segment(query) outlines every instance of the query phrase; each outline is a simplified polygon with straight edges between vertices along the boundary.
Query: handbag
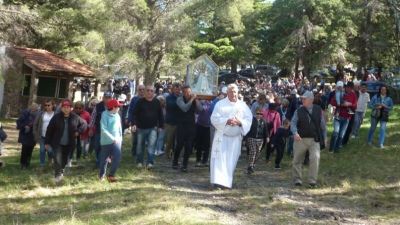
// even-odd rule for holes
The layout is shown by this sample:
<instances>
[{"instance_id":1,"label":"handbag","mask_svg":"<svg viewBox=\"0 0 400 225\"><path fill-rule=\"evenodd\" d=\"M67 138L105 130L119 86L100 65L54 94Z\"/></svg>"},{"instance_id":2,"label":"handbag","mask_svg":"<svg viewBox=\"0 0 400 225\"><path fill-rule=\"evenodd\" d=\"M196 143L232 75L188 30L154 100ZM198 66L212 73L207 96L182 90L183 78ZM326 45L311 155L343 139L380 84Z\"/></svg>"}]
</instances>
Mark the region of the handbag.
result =
<instances>
[{"instance_id":1,"label":"handbag","mask_svg":"<svg viewBox=\"0 0 400 225\"><path fill-rule=\"evenodd\" d=\"M388 122L389 116L389 110L388 110L384 108L382 108L381 111L381 121Z\"/></svg>"},{"instance_id":2,"label":"handbag","mask_svg":"<svg viewBox=\"0 0 400 225\"><path fill-rule=\"evenodd\" d=\"M376 118L374 119L379 119L381 116L381 109L379 109L373 108L371 113L371 117Z\"/></svg>"},{"instance_id":3,"label":"handbag","mask_svg":"<svg viewBox=\"0 0 400 225\"><path fill-rule=\"evenodd\" d=\"M322 150L326 148L325 143L322 133L320 126L320 123L317 123L312 116L304 106L304 109L309 116L310 116L311 120L317 128L317 138L319 139L315 141L320 143L320 150Z\"/></svg>"},{"instance_id":4,"label":"handbag","mask_svg":"<svg viewBox=\"0 0 400 225\"><path fill-rule=\"evenodd\" d=\"M2 126L0 126L0 138L1 142L4 142L7 138L8 136L5 131L4 131Z\"/></svg>"}]
</instances>

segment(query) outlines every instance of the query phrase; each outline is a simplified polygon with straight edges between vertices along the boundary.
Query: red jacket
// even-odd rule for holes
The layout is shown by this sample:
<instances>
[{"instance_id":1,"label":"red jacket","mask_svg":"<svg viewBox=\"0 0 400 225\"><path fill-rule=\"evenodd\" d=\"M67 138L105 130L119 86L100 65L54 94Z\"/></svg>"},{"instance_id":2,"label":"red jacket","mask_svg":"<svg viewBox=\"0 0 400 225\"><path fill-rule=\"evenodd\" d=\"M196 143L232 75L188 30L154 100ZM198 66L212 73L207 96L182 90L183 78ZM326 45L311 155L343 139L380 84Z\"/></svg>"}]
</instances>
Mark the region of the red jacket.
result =
<instances>
[{"instance_id":1,"label":"red jacket","mask_svg":"<svg viewBox=\"0 0 400 225\"><path fill-rule=\"evenodd\" d=\"M80 114L79 116L84 120L88 123L86 124L90 124L91 116L87 111L83 109ZM89 128L88 126L87 129L83 132L81 136L81 140L83 140L87 138L88 138Z\"/></svg>"},{"instance_id":2,"label":"red jacket","mask_svg":"<svg viewBox=\"0 0 400 225\"><path fill-rule=\"evenodd\" d=\"M346 101L352 103L352 104L350 107L350 108L354 113L355 109L356 111L358 99L357 101L357 96L353 91L350 93L345 93L343 96L344 101ZM352 115L348 114L348 107L342 106L338 106L337 102L336 101L335 94L334 94L330 102L331 105L336 107L340 107L340 109L339 116L344 117L348 119L351 119Z\"/></svg>"}]
</instances>

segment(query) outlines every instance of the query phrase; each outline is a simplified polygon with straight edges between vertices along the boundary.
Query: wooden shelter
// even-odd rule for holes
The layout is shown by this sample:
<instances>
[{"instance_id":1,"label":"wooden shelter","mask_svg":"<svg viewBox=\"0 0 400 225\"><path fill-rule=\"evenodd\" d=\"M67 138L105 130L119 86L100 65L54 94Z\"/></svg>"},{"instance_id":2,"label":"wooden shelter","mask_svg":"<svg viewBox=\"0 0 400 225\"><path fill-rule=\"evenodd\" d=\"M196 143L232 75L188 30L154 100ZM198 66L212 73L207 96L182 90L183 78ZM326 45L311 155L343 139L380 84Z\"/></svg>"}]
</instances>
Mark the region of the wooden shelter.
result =
<instances>
[{"instance_id":1,"label":"wooden shelter","mask_svg":"<svg viewBox=\"0 0 400 225\"><path fill-rule=\"evenodd\" d=\"M3 103L1 109L2 115L9 114L13 116L19 115L21 111L29 106L32 102L43 103L45 99L50 98L58 102L63 99L71 99L73 92L74 77L94 78L95 72L89 66L79 63L73 61L45 50L19 47L6 47L5 54L6 59L5 61L6 68L2 70L4 71L4 90Z\"/></svg>"}]
</instances>

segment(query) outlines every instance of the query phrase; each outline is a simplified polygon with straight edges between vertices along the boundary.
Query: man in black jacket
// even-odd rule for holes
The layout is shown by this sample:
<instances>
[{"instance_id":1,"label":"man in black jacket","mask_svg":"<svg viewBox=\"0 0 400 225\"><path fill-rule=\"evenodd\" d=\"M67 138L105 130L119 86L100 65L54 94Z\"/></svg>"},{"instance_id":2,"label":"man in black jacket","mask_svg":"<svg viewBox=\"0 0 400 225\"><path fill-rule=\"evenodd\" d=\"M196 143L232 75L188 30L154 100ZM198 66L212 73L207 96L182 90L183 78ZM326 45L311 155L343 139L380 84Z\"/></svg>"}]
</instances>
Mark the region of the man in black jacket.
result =
<instances>
[{"instance_id":1,"label":"man in black jacket","mask_svg":"<svg viewBox=\"0 0 400 225\"><path fill-rule=\"evenodd\" d=\"M68 157L71 151L75 148L76 144L75 140L77 136L79 136L85 131L87 127L87 122L78 115L71 113L72 102L69 100L64 100L61 104L62 108L62 112L54 115L50 121L46 131L45 142L45 147L47 150L50 145L53 148L54 152L55 178L54 177L55 182L59 182L62 179L65 167L68 161Z\"/></svg>"},{"instance_id":2,"label":"man in black jacket","mask_svg":"<svg viewBox=\"0 0 400 225\"><path fill-rule=\"evenodd\" d=\"M177 111L177 126L176 130L177 138L177 142L174 153L173 166L174 169L178 169L178 162L181 149L184 147L184 154L183 161L181 169L182 172L188 172L187 167L189 159L193 146L196 135L195 113L204 109L198 99L196 99L196 94L192 93L190 86L184 86L182 89L183 96L177 97L177 104L179 108Z\"/></svg>"},{"instance_id":3,"label":"man in black jacket","mask_svg":"<svg viewBox=\"0 0 400 225\"><path fill-rule=\"evenodd\" d=\"M160 101L156 98L154 98L154 89L153 85L147 85L145 94L143 98L141 98L135 103L132 114L132 131L137 133L138 142L137 149L137 157L136 159L137 167L143 167L143 158L145 146L145 142L147 141L148 156L146 165L147 169L152 169L154 165L155 144L157 138L157 134L161 132L163 128L164 120L162 108Z\"/></svg>"}]
</instances>

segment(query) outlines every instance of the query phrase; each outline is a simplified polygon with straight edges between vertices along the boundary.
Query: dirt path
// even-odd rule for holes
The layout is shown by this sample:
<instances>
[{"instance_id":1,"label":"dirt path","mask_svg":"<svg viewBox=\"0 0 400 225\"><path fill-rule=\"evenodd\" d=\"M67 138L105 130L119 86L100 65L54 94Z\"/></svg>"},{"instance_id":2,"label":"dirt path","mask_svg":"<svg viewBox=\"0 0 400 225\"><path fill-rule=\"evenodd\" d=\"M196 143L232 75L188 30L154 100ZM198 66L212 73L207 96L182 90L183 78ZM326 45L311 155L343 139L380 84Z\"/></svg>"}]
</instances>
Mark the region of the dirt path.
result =
<instances>
[{"instance_id":1,"label":"dirt path","mask_svg":"<svg viewBox=\"0 0 400 225\"><path fill-rule=\"evenodd\" d=\"M245 152L242 152L235 174L232 190L216 190L210 185L208 168L200 168L194 167L194 157L192 156L189 164L189 173L185 174L171 169L171 161L162 156L156 157L157 169L154 171L162 174L163 180L169 188L186 187L202 194L197 195L190 195L197 204L208 206L219 213L219 217L228 224L307 224L311 223L320 224L375 224L368 222L368 216L349 208L346 209L340 202L325 202L320 191L311 189L305 187L299 188L295 187L292 181L290 164L291 158L286 157L283 163L281 171L273 171L272 164L268 164L263 163L258 165L254 174L250 175L245 174L247 166L247 156ZM210 196L204 199L204 195Z\"/></svg>"}]
</instances>

